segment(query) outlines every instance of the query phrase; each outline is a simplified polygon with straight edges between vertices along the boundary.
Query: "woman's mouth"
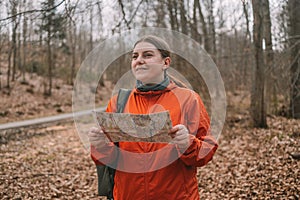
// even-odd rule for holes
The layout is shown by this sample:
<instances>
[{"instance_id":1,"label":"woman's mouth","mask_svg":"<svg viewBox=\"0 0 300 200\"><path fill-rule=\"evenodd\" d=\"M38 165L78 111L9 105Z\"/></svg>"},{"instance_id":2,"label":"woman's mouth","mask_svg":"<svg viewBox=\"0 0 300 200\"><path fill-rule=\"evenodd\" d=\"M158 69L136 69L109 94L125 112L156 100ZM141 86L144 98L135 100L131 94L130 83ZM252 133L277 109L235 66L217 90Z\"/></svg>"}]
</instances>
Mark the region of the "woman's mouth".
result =
<instances>
[{"instance_id":1,"label":"woman's mouth","mask_svg":"<svg viewBox=\"0 0 300 200\"><path fill-rule=\"evenodd\" d=\"M142 67L136 68L135 72L136 71L137 72L138 71L142 71L147 70L147 68Z\"/></svg>"}]
</instances>

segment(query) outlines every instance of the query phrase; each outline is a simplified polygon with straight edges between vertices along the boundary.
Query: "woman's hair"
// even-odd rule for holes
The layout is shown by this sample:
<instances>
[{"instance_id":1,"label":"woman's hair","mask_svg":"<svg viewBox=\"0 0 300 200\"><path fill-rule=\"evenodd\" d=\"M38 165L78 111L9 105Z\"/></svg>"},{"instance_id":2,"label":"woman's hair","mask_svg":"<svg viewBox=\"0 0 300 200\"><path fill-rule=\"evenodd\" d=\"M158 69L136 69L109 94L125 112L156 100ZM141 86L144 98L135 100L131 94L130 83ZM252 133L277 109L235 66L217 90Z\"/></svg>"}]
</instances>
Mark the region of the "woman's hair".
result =
<instances>
[{"instance_id":1,"label":"woman's hair","mask_svg":"<svg viewBox=\"0 0 300 200\"><path fill-rule=\"evenodd\" d=\"M155 46L160 53L162 57L162 58L171 57L171 51L169 46L167 42L161 38L153 35L147 35L141 38L135 43L133 49L138 43L145 42L149 43ZM168 74L169 78L177 85L180 87L188 88L185 83L184 83L180 80L171 75Z\"/></svg>"},{"instance_id":2,"label":"woman's hair","mask_svg":"<svg viewBox=\"0 0 300 200\"><path fill-rule=\"evenodd\" d=\"M156 36L150 35L146 35L137 41L134 45L134 48L138 43L142 42L146 42L149 43L153 45L160 51L162 58L170 57L171 53L170 52L170 48L166 41L165 41L161 38Z\"/></svg>"}]
</instances>

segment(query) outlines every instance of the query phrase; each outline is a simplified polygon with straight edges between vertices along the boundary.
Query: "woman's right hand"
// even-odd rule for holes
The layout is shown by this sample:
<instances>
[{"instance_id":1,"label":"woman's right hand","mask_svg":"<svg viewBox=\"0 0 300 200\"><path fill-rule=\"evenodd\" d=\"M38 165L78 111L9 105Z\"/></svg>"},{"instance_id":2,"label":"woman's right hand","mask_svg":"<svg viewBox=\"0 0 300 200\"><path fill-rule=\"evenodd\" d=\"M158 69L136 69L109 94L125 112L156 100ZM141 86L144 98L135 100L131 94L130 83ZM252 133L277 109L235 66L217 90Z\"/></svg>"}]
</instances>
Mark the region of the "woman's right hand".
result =
<instances>
[{"instance_id":1,"label":"woman's right hand","mask_svg":"<svg viewBox=\"0 0 300 200\"><path fill-rule=\"evenodd\" d=\"M89 130L88 135L89 141L92 146L96 148L100 148L106 146L109 142L102 129L100 128L93 127Z\"/></svg>"}]
</instances>

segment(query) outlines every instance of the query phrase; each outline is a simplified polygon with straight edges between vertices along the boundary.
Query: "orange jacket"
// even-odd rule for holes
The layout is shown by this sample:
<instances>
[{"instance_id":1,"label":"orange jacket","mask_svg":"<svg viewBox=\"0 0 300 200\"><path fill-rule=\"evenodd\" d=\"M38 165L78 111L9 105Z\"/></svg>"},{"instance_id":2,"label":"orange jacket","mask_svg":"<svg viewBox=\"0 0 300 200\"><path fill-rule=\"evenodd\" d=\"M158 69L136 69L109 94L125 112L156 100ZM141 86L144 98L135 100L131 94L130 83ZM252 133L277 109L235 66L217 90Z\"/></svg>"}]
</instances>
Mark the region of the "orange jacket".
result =
<instances>
[{"instance_id":1,"label":"orange jacket","mask_svg":"<svg viewBox=\"0 0 300 200\"><path fill-rule=\"evenodd\" d=\"M198 184L196 175L197 171L197 167L203 166L211 160L218 146L215 140L208 134L210 122L209 118L202 101L197 93L188 89L178 87L172 81L166 89L159 91L153 91L143 92L133 89L123 112L142 114L160 112L165 110L169 111L173 126L179 124L184 124L188 129L190 133L196 136L189 148L181 155L173 144L137 142L120 142L119 146L121 150L118 159L118 166L115 176L114 198L117 200L155 200L159 199L174 200L194 200L199 199ZM101 151L91 147L91 155L96 164L100 164L115 160L117 155L116 149L111 144ZM107 112L116 112L116 95L110 101L107 108ZM128 152L132 153L128 157Z\"/></svg>"}]
</instances>

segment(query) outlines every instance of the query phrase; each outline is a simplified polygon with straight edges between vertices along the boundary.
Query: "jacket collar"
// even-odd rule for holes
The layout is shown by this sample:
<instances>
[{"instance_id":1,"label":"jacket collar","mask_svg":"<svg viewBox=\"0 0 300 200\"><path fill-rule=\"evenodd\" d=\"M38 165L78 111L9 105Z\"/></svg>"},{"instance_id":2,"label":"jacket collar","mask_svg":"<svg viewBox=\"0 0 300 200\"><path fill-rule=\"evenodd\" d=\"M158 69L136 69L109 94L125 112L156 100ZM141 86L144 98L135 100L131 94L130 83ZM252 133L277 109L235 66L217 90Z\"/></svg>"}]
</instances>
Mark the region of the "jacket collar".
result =
<instances>
[{"instance_id":1,"label":"jacket collar","mask_svg":"<svg viewBox=\"0 0 300 200\"><path fill-rule=\"evenodd\" d=\"M165 76L165 79L161 82L159 84L153 85L144 85L141 81L137 80L136 87L139 91L145 92L150 91L155 91L164 90L169 85L170 81L168 76Z\"/></svg>"},{"instance_id":2,"label":"jacket collar","mask_svg":"<svg viewBox=\"0 0 300 200\"><path fill-rule=\"evenodd\" d=\"M133 94L142 95L159 95L163 93L168 92L175 88L176 87L177 87L175 83L173 81L169 81L169 84L167 86L160 90L155 90L143 91L139 90L136 86L133 91L135 93Z\"/></svg>"}]
</instances>

